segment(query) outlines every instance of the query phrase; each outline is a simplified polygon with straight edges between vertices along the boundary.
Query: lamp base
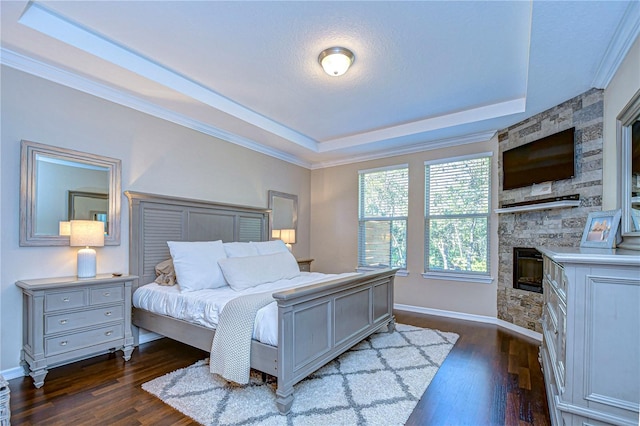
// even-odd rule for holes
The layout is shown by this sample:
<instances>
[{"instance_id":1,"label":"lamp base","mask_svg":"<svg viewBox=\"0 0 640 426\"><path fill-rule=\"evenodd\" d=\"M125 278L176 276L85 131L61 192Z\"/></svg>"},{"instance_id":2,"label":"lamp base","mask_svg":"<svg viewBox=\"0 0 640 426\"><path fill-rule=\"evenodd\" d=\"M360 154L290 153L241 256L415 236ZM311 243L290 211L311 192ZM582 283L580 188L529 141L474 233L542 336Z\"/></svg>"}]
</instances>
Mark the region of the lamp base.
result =
<instances>
[{"instance_id":1,"label":"lamp base","mask_svg":"<svg viewBox=\"0 0 640 426\"><path fill-rule=\"evenodd\" d=\"M77 274L78 278L92 278L96 276L96 251L89 247L78 250L77 257Z\"/></svg>"}]
</instances>

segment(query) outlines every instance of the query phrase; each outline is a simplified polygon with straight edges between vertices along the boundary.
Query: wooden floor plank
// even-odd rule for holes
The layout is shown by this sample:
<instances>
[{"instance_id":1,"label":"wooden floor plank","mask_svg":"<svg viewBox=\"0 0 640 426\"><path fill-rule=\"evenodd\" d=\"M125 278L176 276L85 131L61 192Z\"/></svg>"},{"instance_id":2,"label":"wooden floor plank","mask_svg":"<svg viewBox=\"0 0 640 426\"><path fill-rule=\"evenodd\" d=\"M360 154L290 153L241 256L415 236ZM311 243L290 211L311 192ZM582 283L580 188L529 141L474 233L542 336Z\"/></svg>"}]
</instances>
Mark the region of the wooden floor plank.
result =
<instances>
[{"instance_id":1,"label":"wooden floor plank","mask_svg":"<svg viewBox=\"0 0 640 426\"><path fill-rule=\"evenodd\" d=\"M460 337L415 408L406 425L550 425L542 373L538 359L538 342L492 325L398 311L396 315L397 322L457 333ZM10 380L11 424L16 425L167 425L189 426L197 424L140 388L143 383L207 357L207 353L167 339L162 339L136 347L130 362L124 362L120 354L106 354L53 369L49 373L41 390L33 388L31 377Z\"/></svg>"}]
</instances>

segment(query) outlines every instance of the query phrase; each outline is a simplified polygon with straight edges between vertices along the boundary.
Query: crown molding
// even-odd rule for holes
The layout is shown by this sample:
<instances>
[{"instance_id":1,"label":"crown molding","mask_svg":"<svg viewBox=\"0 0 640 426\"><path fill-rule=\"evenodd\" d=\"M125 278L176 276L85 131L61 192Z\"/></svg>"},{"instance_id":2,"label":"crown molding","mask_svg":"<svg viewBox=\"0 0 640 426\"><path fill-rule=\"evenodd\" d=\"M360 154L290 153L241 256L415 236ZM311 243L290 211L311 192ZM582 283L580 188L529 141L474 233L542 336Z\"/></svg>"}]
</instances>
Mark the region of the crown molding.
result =
<instances>
[{"instance_id":1,"label":"crown molding","mask_svg":"<svg viewBox=\"0 0 640 426\"><path fill-rule=\"evenodd\" d=\"M388 140L400 137L461 125L524 112L526 111L526 96L511 100L477 107L415 121L372 131L326 141L319 143L318 152L328 152L358 146L383 140Z\"/></svg>"},{"instance_id":2,"label":"crown molding","mask_svg":"<svg viewBox=\"0 0 640 426\"><path fill-rule=\"evenodd\" d=\"M390 157L410 154L444 148L487 141L494 137L498 130L488 130L490 131L480 132L459 137L455 137L430 141L403 147L387 149L365 154L352 156L348 158L314 163L311 167L312 170L325 168L373 160Z\"/></svg>"},{"instance_id":3,"label":"crown molding","mask_svg":"<svg viewBox=\"0 0 640 426\"><path fill-rule=\"evenodd\" d=\"M151 81L158 83L179 93L232 116L261 129L285 139L300 146L313 151L318 150L316 141L234 101L187 77L117 43L76 23L49 9L39 2L30 2L26 9L17 21L32 29L139 75Z\"/></svg>"},{"instance_id":4,"label":"crown molding","mask_svg":"<svg viewBox=\"0 0 640 426\"><path fill-rule=\"evenodd\" d=\"M625 58L633 44L640 34L640 2L631 2L628 7L608 47L602 59L591 86L602 89L607 87Z\"/></svg>"},{"instance_id":5,"label":"crown molding","mask_svg":"<svg viewBox=\"0 0 640 426\"><path fill-rule=\"evenodd\" d=\"M308 169L312 164L285 152L268 147L246 138L236 135L182 115L150 102L80 76L7 49L3 48L0 51L0 64L4 65L35 76L88 94L144 113L155 117L243 147Z\"/></svg>"}]
</instances>

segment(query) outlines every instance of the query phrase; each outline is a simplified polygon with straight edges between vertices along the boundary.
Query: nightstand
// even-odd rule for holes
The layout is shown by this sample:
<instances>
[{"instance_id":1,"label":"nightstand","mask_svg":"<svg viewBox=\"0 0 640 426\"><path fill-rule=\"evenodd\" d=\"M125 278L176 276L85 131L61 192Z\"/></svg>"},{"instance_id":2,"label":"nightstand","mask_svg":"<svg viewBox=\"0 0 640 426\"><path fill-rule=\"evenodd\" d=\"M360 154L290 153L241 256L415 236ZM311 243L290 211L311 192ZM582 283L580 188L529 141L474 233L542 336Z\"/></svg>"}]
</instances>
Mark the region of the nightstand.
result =
<instances>
[{"instance_id":1,"label":"nightstand","mask_svg":"<svg viewBox=\"0 0 640 426\"><path fill-rule=\"evenodd\" d=\"M109 274L101 274L93 278L79 279L75 276L71 277L17 281L16 285L23 290L23 339L22 364L33 379L36 388L42 387L49 368L65 364L108 351L123 350L123 359L128 362L134 348L131 327L131 317L132 283L138 276L126 275L116 277Z\"/></svg>"},{"instance_id":2,"label":"nightstand","mask_svg":"<svg viewBox=\"0 0 640 426\"><path fill-rule=\"evenodd\" d=\"M311 270L311 263L312 263L314 259L296 259L300 270L302 272L310 272Z\"/></svg>"}]
</instances>

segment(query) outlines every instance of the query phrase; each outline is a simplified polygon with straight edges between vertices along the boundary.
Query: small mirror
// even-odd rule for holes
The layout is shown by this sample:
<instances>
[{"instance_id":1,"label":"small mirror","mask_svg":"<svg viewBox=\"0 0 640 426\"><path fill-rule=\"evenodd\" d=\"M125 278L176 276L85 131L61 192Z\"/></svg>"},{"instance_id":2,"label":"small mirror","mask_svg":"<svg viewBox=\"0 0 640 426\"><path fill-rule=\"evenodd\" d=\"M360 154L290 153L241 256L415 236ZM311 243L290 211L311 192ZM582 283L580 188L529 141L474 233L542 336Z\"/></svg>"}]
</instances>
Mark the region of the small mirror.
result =
<instances>
[{"instance_id":1,"label":"small mirror","mask_svg":"<svg viewBox=\"0 0 640 426\"><path fill-rule=\"evenodd\" d=\"M281 232L285 230L287 235L285 243L290 244L296 244L297 236L298 199L297 195L268 190L269 200L269 210L271 208L269 234L272 239L283 239L282 236L286 234Z\"/></svg>"},{"instance_id":2,"label":"small mirror","mask_svg":"<svg viewBox=\"0 0 640 426\"><path fill-rule=\"evenodd\" d=\"M74 219L97 220L103 222L105 227L105 245L116 245L120 244L120 179L121 161L116 159L46 145L28 141L22 141L21 146L20 234L20 246L53 246L69 244L69 236L59 235L60 223Z\"/></svg>"},{"instance_id":3,"label":"small mirror","mask_svg":"<svg viewBox=\"0 0 640 426\"><path fill-rule=\"evenodd\" d=\"M108 192L94 192L68 191L69 195L68 212L69 220L87 220L100 221L105 224L105 236L108 231L108 200L109 196Z\"/></svg>"},{"instance_id":4,"label":"small mirror","mask_svg":"<svg viewBox=\"0 0 640 426\"><path fill-rule=\"evenodd\" d=\"M622 213L622 231L623 241L619 246L625 248L640 250L640 92L639 90L618 117L617 126L618 144L620 159L621 180L619 186L621 190L620 198Z\"/></svg>"}]
</instances>

